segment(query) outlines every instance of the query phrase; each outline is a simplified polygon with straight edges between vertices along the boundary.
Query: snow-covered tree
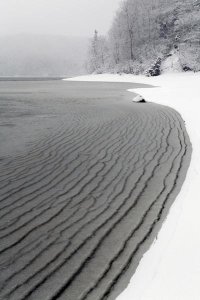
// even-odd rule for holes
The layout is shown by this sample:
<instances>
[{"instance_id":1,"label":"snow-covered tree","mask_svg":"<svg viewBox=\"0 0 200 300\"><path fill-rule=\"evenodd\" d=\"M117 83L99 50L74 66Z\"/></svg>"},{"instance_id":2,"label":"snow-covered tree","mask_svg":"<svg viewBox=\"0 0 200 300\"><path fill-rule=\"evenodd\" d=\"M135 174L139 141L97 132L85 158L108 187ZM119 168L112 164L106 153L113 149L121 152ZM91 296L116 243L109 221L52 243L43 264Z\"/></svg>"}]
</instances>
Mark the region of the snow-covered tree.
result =
<instances>
[{"instance_id":1,"label":"snow-covered tree","mask_svg":"<svg viewBox=\"0 0 200 300\"><path fill-rule=\"evenodd\" d=\"M89 49L87 65L88 70L90 73L97 72L102 72L106 65L108 58L108 48L107 41L106 37L102 36L99 36L97 30L95 30L94 35L90 42Z\"/></svg>"},{"instance_id":2,"label":"snow-covered tree","mask_svg":"<svg viewBox=\"0 0 200 300\"><path fill-rule=\"evenodd\" d=\"M200 4L199 0L123 0L116 14L107 37L100 37L96 31L91 43L90 48L90 72L98 72L103 70L132 73L143 73L154 68L158 68L158 60L160 65L164 59L176 50L176 55L180 55L180 61L184 70L189 69L200 70Z\"/></svg>"}]
</instances>

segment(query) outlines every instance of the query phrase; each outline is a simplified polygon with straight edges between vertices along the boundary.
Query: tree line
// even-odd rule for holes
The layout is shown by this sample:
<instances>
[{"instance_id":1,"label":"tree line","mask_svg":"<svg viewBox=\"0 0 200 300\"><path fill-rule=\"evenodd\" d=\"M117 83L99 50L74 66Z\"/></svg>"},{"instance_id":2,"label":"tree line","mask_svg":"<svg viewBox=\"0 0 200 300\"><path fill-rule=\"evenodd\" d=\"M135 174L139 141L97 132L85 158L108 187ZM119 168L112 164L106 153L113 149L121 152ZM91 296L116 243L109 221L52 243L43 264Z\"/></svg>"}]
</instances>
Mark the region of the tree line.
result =
<instances>
[{"instance_id":1,"label":"tree line","mask_svg":"<svg viewBox=\"0 0 200 300\"><path fill-rule=\"evenodd\" d=\"M159 66L164 59L170 55L174 50L178 53L183 68L187 69L200 68L196 63L200 57L200 50L199 52L200 40L199 30L200 22L200 0L195 0L124 0L121 4L119 9L116 14L107 36L99 35L96 29L90 43L87 64L88 73L102 73L107 71L120 72L139 74L151 69L152 66Z\"/></svg>"}]
</instances>

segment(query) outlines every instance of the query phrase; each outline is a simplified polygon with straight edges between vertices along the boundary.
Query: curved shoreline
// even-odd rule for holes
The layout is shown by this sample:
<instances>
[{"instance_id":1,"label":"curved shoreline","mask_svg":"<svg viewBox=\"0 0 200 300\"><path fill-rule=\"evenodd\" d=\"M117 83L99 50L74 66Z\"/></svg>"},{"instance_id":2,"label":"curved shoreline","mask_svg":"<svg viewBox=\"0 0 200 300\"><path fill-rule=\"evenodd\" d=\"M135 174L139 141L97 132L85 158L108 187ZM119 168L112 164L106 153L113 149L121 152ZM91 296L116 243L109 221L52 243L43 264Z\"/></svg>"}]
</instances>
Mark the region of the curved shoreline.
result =
<instances>
[{"instance_id":1,"label":"curved shoreline","mask_svg":"<svg viewBox=\"0 0 200 300\"><path fill-rule=\"evenodd\" d=\"M1 244L0 254L3 262L2 268L8 271L3 275L0 295L9 299L64 299L70 296L70 300L85 299L114 299L122 290L135 270L141 257L157 234L159 228L184 179L190 158L190 143L182 120L179 114L172 109L152 104L140 105L122 101L122 86L105 84L105 90L100 92L99 85L84 84L84 96L76 96L78 84L72 85L72 89L67 99L64 95L64 107L62 101L58 115L57 125L52 128L53 132L41 140L33 142L29 154L19 155L6 167L1 175L1 185L4 193L1 205L1 218L0 222ZM59 85L65 90L64 85Z\"/></svg>"}]
</instances>

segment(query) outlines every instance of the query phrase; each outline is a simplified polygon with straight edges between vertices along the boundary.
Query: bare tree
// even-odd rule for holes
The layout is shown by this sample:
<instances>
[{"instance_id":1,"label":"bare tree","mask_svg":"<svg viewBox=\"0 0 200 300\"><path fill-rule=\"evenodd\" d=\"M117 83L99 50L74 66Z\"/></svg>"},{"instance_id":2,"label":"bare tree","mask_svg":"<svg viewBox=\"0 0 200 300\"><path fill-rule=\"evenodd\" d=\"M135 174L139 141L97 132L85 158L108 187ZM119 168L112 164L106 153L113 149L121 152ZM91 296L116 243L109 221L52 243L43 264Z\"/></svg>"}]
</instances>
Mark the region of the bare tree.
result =
<instances>
[{"instance_id":1,"label":"bare tree","mask_svg":"<svg viewBox=\"0 0 200 300\"><path fill-rule=\"evenodd\" d=\"M96 31L91 45L90 55L93 71L105 69L111 66L114 70L128 72L140 73L145 71L155 62L162 61L165 57L171 53L173 48L177 46L183 57L185 62L188 52L196 61L199 51L196 49L199 45L200 8L199 0L186 0L183 2L180 0L124 0L121 5L114 19L107 38L99 36ZM192 31L195 32L193 37Z\"/></svg>"}]
</instances>

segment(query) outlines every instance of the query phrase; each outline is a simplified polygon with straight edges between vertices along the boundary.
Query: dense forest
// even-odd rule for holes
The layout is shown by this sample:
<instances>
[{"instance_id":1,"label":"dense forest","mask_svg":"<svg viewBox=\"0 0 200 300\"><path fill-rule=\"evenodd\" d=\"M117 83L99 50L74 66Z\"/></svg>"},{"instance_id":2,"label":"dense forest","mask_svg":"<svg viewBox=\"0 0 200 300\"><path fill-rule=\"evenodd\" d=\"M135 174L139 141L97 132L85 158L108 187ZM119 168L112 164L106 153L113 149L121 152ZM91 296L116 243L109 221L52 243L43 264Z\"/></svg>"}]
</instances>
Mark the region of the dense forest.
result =
<instances>
[{"instance_id":1,"label":"dense forest","mask_svg":"<svg viewBox=\"0 0 200 300\"><path fill-rule=\"evenodd\" d=\"M144 73L147 75L159 75L163 68L167 67L170 62L174 64L174 68L180 69L186 71L191 70L200 71L200 0L123 0L117 12L107 36L100 36L96 30L90 42L87 64L87 69L89 73L118 72L139 74Z\"/></svg>"}]
</instances>

